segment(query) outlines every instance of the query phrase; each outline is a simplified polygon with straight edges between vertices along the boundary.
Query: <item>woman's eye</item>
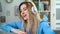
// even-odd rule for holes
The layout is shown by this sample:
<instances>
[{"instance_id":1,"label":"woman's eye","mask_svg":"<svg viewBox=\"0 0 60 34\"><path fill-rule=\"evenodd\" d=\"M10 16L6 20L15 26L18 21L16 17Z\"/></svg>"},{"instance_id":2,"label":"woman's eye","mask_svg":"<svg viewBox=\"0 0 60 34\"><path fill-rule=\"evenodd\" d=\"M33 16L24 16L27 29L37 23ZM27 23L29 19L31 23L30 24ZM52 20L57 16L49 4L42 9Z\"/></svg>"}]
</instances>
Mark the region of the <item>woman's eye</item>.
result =
<instances>
[{"instance_id":1,"label":"woman's eye","mask_svg":"<svg viewBox=\"0 0 60 34\"><path fill-rule=\"evenodd\" d=\"M24 11L27 10L25 7Z\"/></svg>"}]
</instances>

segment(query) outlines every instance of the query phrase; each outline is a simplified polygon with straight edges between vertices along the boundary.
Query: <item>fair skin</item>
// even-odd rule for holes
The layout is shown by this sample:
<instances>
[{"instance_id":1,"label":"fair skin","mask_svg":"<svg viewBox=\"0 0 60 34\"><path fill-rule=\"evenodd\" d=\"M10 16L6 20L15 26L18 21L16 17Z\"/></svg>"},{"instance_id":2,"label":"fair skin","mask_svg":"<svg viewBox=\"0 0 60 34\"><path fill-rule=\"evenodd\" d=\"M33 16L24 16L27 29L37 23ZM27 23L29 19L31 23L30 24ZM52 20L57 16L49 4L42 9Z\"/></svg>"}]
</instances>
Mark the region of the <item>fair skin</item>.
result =
<instances>
[{"instance_id":1,"label":"fair skin","mask_svg":"<svg viewBox=\"0 0 60 34\"><path fill-rule=\"evenodd\" d=\"M25 4L23 4L20 9L21 11L21 15L24 20L28 20L28 12L27 8Z\"/></svg>"},{"instance_id":2,"label":"fair skin","mask_svg":"<svg viewBox=\"0 0 60 34\"><path fill-rule=\"evenodd\" d=\"M22 4L20 8L21 12L21 15L24 20L28 20L28 11L25 4L23 4L23 6ZM26 32L18 30L14 28L12 28L11 31L17 34L28 34Z\"/></svg>"}]
</instances>

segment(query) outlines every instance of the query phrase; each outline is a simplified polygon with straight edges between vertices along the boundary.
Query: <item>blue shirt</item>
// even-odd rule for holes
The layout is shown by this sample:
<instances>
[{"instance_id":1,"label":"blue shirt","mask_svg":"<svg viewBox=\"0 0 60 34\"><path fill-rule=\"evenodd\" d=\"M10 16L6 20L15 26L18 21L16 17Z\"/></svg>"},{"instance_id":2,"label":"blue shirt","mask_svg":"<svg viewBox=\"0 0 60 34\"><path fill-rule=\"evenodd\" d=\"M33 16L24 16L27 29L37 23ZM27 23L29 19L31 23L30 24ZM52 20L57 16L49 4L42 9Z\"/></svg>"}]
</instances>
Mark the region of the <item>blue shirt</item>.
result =
<instances>
[{"instance_id":1,"label":"blue shirt","mask_svg":"<svg viewBox=\"0 0 60 34\"><path fill-rule=\"evenodd\" d=\"M37 32L37 34L55 34L52 30L48 24L48 22L44 20L40 20L38 23ZM0 26L1 28L2 29L7 32L10 32L11 30L11 28L15 28L21 30L22 28L22 20L17 20L11 23L4 23Z\"/></svg>"}]
</instances>

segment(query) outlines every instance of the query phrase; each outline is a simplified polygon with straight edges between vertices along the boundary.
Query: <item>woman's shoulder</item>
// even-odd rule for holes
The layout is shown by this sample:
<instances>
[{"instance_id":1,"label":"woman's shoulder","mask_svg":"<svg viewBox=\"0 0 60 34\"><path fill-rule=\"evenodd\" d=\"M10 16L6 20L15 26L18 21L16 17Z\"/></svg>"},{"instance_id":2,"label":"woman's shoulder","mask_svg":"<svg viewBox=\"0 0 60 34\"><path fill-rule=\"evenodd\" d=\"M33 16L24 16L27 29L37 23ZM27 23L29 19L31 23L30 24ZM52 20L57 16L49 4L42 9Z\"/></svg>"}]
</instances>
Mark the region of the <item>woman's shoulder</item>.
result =
<instances>
[{"instance_id":1,"label":"woman's shoulder","mask_svg":"<svg viewBox=\"0 0 60 34\"><path fill-rule=\"evenodd\" d=\"M21 19L14 19L14 20L10 22L21 22L23 20Z\"/></svg>"},{"instance_id":2,"label":"woman's shoulder","mask_svg":"<svg viewBox=\"0 0 60 34\"><path fill-rule=\"evenodd\" d=\"M15 20L13 21L15 22L22 22L22 19L17 19Z\"/></svg>"},{"instance_id":3,"label":"woman's shoulder","mask_svg":"<svg viewBox=\"0 0 60 34\"><path fill-rule=\"evenodd\" d=\"M16 19L12 22L11 23L11 24L15 24L16 25L20 24L21 25L22 24L22 20L20 19Z\"/></svg>"},{"instance_id":4,"label":"woman's shoulder","mask_svg":"<svg viewBox=\"0 0 60 34\"><path fill-rule=\"evenodd\" d=\"M1 24L15 24L22 23L22 20L20 19L16 19L11 22L7 22Z\"/></svg>"}]
</instances>

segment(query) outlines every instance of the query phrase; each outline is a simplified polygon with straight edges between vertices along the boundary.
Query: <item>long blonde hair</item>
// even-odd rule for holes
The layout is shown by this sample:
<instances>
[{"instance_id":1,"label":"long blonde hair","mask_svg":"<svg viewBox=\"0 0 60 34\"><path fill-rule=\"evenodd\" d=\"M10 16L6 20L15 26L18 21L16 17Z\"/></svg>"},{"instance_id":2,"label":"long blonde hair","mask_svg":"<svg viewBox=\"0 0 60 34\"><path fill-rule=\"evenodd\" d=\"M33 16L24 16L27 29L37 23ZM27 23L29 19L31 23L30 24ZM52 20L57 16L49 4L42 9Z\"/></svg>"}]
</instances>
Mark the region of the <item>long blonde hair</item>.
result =
<instances>
[{"instance_id":1,"label":"long blonde hair","mask_svg":"<svg viewBox=\"0 0 60 34\"><path fill-rule=\"evenodd\" d=\"M36 14L33 14L31 9L33 6L31 2L23 2L19 5L19 9L20 13L19 12L20 16L20 17L22 20L23 21L22 30L25 31L27 23L27 21L24 20L21 15L20 6L24 4L26 4L28 11L29 17L28 18L28 27L30 31L30 34L36 34L37 30L38 21L40 20L40 17L37 11Z\"/></svg>"}]
</instances>

